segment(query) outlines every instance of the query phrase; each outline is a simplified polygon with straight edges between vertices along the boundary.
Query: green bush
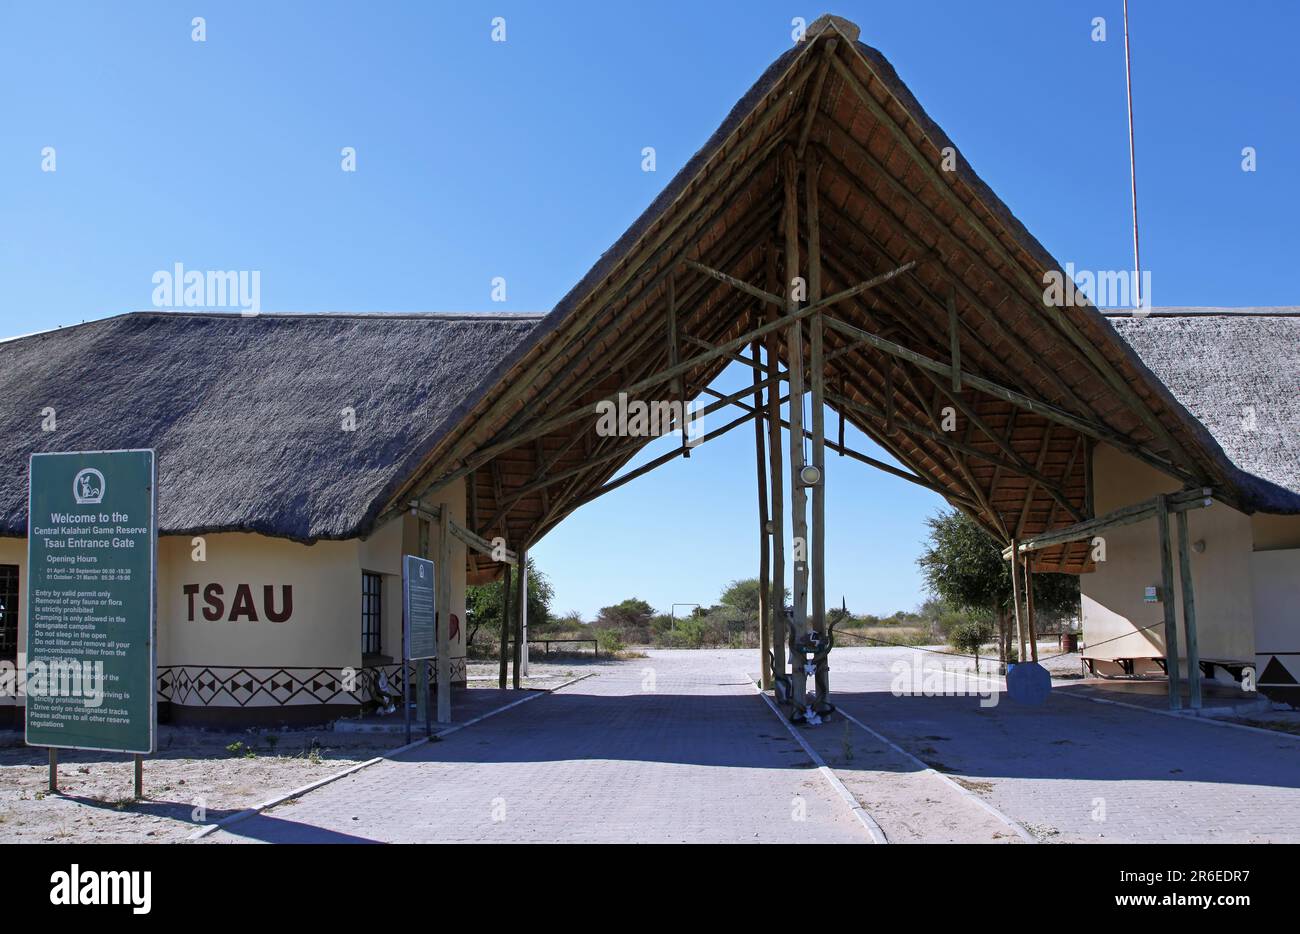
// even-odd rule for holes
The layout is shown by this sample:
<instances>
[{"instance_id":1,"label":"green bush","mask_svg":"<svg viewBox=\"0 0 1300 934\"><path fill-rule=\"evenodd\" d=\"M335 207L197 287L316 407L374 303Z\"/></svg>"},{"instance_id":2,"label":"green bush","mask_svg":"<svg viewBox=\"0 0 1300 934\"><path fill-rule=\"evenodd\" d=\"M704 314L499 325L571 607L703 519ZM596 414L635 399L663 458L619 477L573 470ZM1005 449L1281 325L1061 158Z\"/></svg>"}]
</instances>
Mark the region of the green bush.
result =
<instances>
[{"instance_id":1,"label":"green bush","mask_svg":"<svg viewBox=\"0 0 1300 934\"><path fill-rule=\"evenodd\" d=\"M968 620L952 625L949 629L948 634L949 644L958 651L978 656L981 647L993 639L994 631L991 622L984 620Z\"/></svg>"},{"instance_id":2,"label":"green bush","mask_svg":"<svg viewBox=\"0 0 1300 934\"><path fill-rule=\"evenodd\" d=\"M602 629L597 631L595 636L599 650L603 653L612 655L623 651L626 647L624 642L615 631Z\"/></svg>"}]
</instances>

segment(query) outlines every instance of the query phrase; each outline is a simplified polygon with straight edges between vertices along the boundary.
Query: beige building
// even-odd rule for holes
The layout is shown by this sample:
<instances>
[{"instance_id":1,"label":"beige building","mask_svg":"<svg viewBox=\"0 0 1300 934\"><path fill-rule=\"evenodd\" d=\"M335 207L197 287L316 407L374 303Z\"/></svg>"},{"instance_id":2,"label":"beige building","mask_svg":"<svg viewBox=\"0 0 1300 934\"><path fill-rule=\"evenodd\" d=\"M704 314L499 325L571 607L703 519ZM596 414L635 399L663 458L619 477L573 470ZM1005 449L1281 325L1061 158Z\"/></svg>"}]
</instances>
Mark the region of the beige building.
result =
<instances>
[{"instance_id":1,"label":"beige building","mask_svg":"<svg viewBox=\"0 0 1300 934\"><path fill-rule=\"evenodd\" d=\"M156 448L159 474L158 621L158 696L161 717L175 722L221 725L323 722L365 709L382 672L397 691L402 688L402 555L435 556L442 517L406 510L377 522L376 514L420 454L420 446L473 388L483 369L531 329L536 317L515 315L239 316L140 312L1 343L6 418L25 422L18 448L7 453L0 483L4 523L0 540L0 589L6 658L15 659L25 650L26 456L32 451ZM453 537L449 632L452 683L465 683L466 544ZM464 480L440 492L452 522L467 524ZM21 723L21 698L0 698ZM42 431L42 409L53 409L53 430ZM437 667L425 661L432 685Z\"/></svg>"},{"instance_id":2,"label":"beige building","mask_svg":"<svg viewBox=\"0 0 1300 934\"><path fill-rule=\"evenodd\" d=\"M1296 491L1300 488L1300 419L1296 404L1300 366L1300 312L1294 309L1164 309L1146 317L1111 317L1112 325L1240 470L1239 486L1250 499L1232 506L1221 501L1187 513L1190 566L1200 663L1205 675L1230 684L1252 676L1258 689L1278 699L1300 704L1300 517L1295 512ZM1105 558L1081 578L1086 656L1113 663L1096 667L1105 673L1162 671L1169 655L1162 623L1163 601L1158 530L1155 521L1143 521L1103 532ZM1091 454L1095 514L1103 515L1182 488L1178 480L1103 444ZM1187 645L1185 637L1176 648L1180 674L1187 677ZM1182 594L1168 594L1182 615ZM1183 573L1174 551L1174 579Z\"/></svg>"}]
</instances>

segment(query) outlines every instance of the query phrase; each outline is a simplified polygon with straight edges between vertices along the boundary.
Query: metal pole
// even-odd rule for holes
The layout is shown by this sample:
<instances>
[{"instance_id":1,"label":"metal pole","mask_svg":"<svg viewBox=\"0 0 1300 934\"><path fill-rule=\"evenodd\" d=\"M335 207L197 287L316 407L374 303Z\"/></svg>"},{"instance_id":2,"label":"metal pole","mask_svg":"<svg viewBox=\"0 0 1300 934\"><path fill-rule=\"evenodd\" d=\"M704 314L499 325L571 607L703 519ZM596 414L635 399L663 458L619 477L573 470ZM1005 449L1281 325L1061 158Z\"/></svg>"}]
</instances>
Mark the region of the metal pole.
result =
<instances>
[{"instance_id":1,"label":"metal pole","mask_svg":"<svg viewBox=\"0 0 1300 934\"><path fill-rule=\"evenodd\" d=\"M1135 269L1134 286L1135 307L1142 307L1141 286L1141 268L1139 250L1137 191L1136 184L1136 168L1130 52L1128 20L1128 0L1123 1L1125 65L1131 176L1134 260Z\"/></svg>"},{"instance_id":2,"label":"metal pole","mask_svg":"<svg viewBox=\"0 0 1300 934\"><path fill-rule=\"evenodd\" d=\"M410 687L411 675L408 658L409 650L406 633L407 627L404 619L403 624L402 653L403 709L405 732L405 742L409 745L412 741L410 710Z\"/></svg>"}]
</instances>

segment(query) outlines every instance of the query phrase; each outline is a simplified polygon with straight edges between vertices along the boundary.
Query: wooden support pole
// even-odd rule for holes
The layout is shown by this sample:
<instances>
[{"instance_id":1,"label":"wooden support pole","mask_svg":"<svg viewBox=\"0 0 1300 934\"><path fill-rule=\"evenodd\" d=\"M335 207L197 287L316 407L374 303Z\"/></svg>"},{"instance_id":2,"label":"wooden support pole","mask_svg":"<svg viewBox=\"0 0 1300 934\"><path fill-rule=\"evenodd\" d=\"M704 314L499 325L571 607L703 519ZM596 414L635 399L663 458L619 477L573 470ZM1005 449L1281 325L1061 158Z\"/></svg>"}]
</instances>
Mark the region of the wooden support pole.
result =
<instances>
[{"instance_id":1,"label":"wooden support pole","mask_svg":"<svg viewBox=\"0 0 1300 934\"><path fill-rule=\"evenodd\" d=\"M436 721L441 724L451 724L451 647L450 636L452 561L451 509L447 502L442 502L439 507L440 515L438 538L438 551L435 566L438 584L436 595L437 602L435 635L436 639ZM422 660L417 663L422 672L426 670L427 662Z\"/></svg>"},{"instance_id":2,"label":"wooden support pole","mask_svg":"<svg viewBox=\"0 0 1300 934\"><path fill-rule=\"evenodd\" d=\"M1173 572L1169 524L1169 510L1167 496L1162 494L1156 497L1156 516L1158 525L1161 571L1161 602L1164 621L1166 666L1168 678L1168 693L1170 710L1181 709L1181 696L1177 629L1175 617Z\"/></svg>"},{"instance_id":3,"label":"wooden support pole","mask_svg":"<svg viewBox=\"0 0 1300 934\"><path fill-rule=\"evenodd\" d=\"M1026 606L1026 621L1031 661L1038 663L1038 640L1036 627L1033 586L1033 577L1030 554L1025 554L1023 560L1024 572L1023 576Z\"/></svg>"},{"instance_id":4,"label":"wooden support pole","mask_svg":"<svg viewBox=\"0 0 1300 934\"><path fill-rule=\"evenodd\" d=\"M1192 709L1200 709L1202 705L1202 681L1200 669L1193 581L1190 553L1188 545L1188 516L1186 511L1179 511L1176 515L1176 520L1184 631L1186 643L1188 670L1189 704Z\"/></svg>"},{"instance_id":5,"label":"wooden support pole","mask_svg":"<svg viewBox=\"0 0 1300 934\"><path fill-rule=\"evenodd\" d=\"M785 612L785 558L783 468L781 397L778 383L768 390L767 405L768 451L770 472L770 510L772 553L771 595L769 601L772 623L772 662L774 677L786 675L787 618ZM774 330L766 334L767 358L772 371L779 367L778 336ZM769 308L766 313L769 321L776 319L776 310Z\"/></svg>"},{"instance_id":6,"label":"wooden support pole","mask_svg":"<svg viewBox=\"0 0 1300 934\"><path fill-rule=\"evenodd\" d=\"M1016 661L1021 662L1026 660L1026 645L1023 632L1021 591L1020 580L1020 562L1013 557L1010 563L1016 641L1019 649ZM1013 556L1017 554L1017 542L1013 539L1011 543L1011 552Z\"/></svg>"},{"instance_id":7,"label":"wooden support pole","mask_svg":"<svg viewBox=\"0 0 1300 934\"><path fill-rule=\"evenodd\" d=\"M143 786L143 756L136 753L133 757L134 789L134 797L136 801L144 799Z\"/></svg>"},{"instance_id":8,"label":"wooden support pole","mask_svg":"<svg viewBox=\"0 0 1300 934\"><path fill-rule=\"evenodd\" d=\"M512 686L518 690L521 686L521 670L523 645L527 632L527 549L525 545L519 549L519 561L516 582Z\"/></svg>"},{"instance_id":9,"label":"wooden support pole","mask_svg":"<svg viewBox=\"0 0 1300 934\"><path fill-rule=\"evenodd\" d=\"M791 427L789 442L792 542L794 548L792 591L793 606L792 637L796 642L807 633L808 549L808 496L801 473L804 462L803 404L804 400L803 321L792 317L800 310L793 286L799 275L799 246L797 180L798 168L792 149L782 151L782 173L785 196L783 223L784 246L783 283L787 304L787 317L791 318L786 338L790 387L789 418ZM801 713L805 706L807 693L806 676L802 665L792 664L792 712Z\"/></svg>"},{"instance_id":10,"label":"wooden support pole","mask_svg":"<svg viewBox=\"0 0 1300 934\"><path fill-rule=\"evenodd\" d=\"M767 482L767 463L764 436L763 376L760 358L761 343L756 339L752 347L753 405L756 416L753 420L755 451L760 541L759 604L760 683L763 690L772 688L771 652L772 634L770 580L770 525Z\"/></svg>"},{"instance_id":11,"label":"wooden support pole","mask_svg":"<svg viewBox=\"0 0 1300 934\"><path fill-rule=\"evenodd\" d=\"M49 755L48 766L48 791L53 794L58 792L58 776L57 772L58 754L57 748L51 747L48 750Z\"/></svg>"},{"instance_id":12,"label":"wooden support pole","mask_svg":"<svg viewBox=\"0 0 1300 934\"><path fill-rule=\"evenodd\" d=\"M499 689L506 690L509 666L508 662L511 627L512 564L503 564L502 569L502 589L499 666Z\"/></svg>"},{"instance_id":13,"label":"wooden support pole","mask_svg":"<svg viewBox=\"0 0 1300 934\"><path fill-rule=\"evenodd\" d=\"M809 319L810 335L810 361L812 440L811 460L819 475L812 492L811 590L812 594L812 626L820 633L826 632L825 567L825 419L824 415L825 391L823 317L820 313ZM822 296L819 203L818 186L820 163L810 159L805 168L806 221L809 258L808 263L809 272L808 293L811 303L819 302ZM819 707L824 701L822 684L817 684Z\"/></svg>"}]
</instances>

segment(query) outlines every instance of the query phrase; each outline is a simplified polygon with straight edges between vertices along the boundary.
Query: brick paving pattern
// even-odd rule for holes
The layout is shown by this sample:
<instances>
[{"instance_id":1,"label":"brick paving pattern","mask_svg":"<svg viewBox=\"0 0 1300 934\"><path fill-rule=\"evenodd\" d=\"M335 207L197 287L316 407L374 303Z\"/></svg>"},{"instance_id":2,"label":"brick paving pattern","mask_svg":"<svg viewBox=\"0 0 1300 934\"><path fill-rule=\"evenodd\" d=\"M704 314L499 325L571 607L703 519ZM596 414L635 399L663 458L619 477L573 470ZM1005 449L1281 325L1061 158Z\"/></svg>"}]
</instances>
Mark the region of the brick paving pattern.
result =
<instances>
[{"instance_id":1,"label":"brick paving pattern","mask_svg":"<svg viewBox=\"0 0 1300 934\"><path fill-rule=\"evenodd\" d=\"M597 675L503 713L394 760L370 768L210 836L212 842L826 842L869 843L869 836L734 667L722 668L700 655L664 662L654 658L601 667ZM649 672L655 678L654 691L644 690Z\"/></svg>"}]
</instances>

